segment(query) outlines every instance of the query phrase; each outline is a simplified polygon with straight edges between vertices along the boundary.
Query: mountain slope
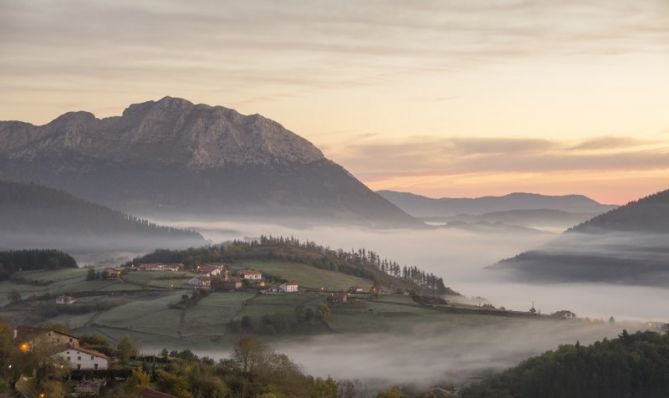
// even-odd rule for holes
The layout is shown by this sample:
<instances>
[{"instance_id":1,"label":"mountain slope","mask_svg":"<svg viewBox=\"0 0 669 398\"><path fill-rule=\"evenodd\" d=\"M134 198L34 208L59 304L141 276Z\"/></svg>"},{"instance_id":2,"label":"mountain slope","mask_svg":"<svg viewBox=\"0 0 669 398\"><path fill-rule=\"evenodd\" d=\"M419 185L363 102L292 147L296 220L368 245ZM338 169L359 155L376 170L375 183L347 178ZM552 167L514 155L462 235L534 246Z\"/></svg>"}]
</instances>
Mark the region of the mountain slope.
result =
<instances>
[{"instance_id":1,"label":"mountain slope","mask_svg":"<svg viewBox=\"0 0 669 398\"><path fill-rule=\"evenodd\" d=\"M204 239L196 232L158 226L145 221L75 197L62 191L48 188L39 185L0 181L0 247L10 249L44 247L64 249L87 250L111 249L116 250L143 250L161 247L186 247L205 244Z\"/></svg>"},{"instance_id":2,"label":"mountain slope","mask_svg":"<svg viewBox=\"0 0 669 398\"><path fill-rule=\"evenodd\" d=\"M513 258L501 261L491 268L507 272L515 278L535 280L609 282L663 286L669 286L669 191L664 191L636 201L598 216L571 229L556 239L537 249L522 253Z\"/></svg>"},{"instance_id":3,"label":"mountain slope","mask_svg":"<svg viewBox=\"0 0 669 398\"><path fill-rule=\"evenodd\" d=\"M258 115L246 116L220 106L196 105L182 99L167 97L160 100L131 105L120 116L98 119L88 112L69 112L41 127L19 122L0 122L0 176L25 181L35 181L66 190L90 200L135 213L172 217L181 215L220 216L268 220L298 219L302 222L311 219L389 226L418 226L422 224L370 190L340 166L329 160L313 145L275 122Z\"/></svg>"}]
</instances>

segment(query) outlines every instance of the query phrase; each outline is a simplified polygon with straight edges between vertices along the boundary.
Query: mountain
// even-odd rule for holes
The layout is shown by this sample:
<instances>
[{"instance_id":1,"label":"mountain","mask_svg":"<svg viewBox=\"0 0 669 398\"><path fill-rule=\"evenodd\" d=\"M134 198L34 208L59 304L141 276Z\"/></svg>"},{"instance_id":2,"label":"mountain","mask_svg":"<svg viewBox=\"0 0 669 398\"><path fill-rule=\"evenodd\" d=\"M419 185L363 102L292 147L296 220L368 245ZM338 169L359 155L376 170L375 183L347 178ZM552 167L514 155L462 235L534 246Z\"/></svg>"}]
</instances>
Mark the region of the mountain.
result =
<instances>
[{"instance_id":1,"label":"mountain","mask_svg":"<svg viewBox=\"0 0 669 398\"><path fill-rule=\"evenodd\" d=\"M492 268L518 279L550 281L568 281L609 282L669 287L669 191L664 191L630 203L593 218L569 230L556 239L534 250L522 253L515 257L501 261Z\"/></svg>"},{"instance_id":2,"label":"mountain","mask_svg":"<svg viewBox=\"0 0 669 398\"><path fill-rule=\"evenodd\" d=\"M615 207L601 204L583 195L552 196L528 193L512 193L502 196L489 196L477 198L431 198L411 193L384 190L377 193L415 217L427 218L442 217L450 217L463 214L474 215L515 210L556 210L577 213L593 213L597 214L611 209Z\"/></svg>"},{"instance_id":3,"label":"mountain","mask_svg":"<svg viewBox=\"0 0 669 398\"><path fill-rule=\"evenodd\" d=\"M431 223L440 223L452 226L473 225L496 225L500 227L518 227L559 232L609 210L616 206L603 205L585 196L579 195L553 196L525 193L513 193L503 196L491 196L476 198L431 198L410 193L391 191L378 191L379 194L412 216L425 220Z\"/></svg>"},{"instance_id":4,"label":"mountain","mask_svg":"<svg viewBox=\"0 0 669 398\"><path fill-rule=\"evenodd\" d=\"M136 214L164 217L193 216L219 216L267 221L285 220L342 222L381 226L423 226L420 222L369 189L339 165L325 158L318 148L275 122L259 115L243 115L231 109L192 103L183 99L167 97L160 100L131 105L119 116L98 119L89 112L69 112L41 127L14 121L0 122L0 177L24 181L33 181L68 191L86 199Z\"/></svg>"},{"instance_id":5,"label":"mountain","mask_svg":"<svg viewBox=\"0 0 669 398\"><path fill-rule=\"evenodd\" d=\"M83 251L112 250L144 250L162 247L184 247L198 246L206 243L200 234L195 232L159 226L138 218L80 199L62 191L34 184L0 181L0 248L10 249L25 248L40 248L44 247Z\"/></svg>"}]
</instances>

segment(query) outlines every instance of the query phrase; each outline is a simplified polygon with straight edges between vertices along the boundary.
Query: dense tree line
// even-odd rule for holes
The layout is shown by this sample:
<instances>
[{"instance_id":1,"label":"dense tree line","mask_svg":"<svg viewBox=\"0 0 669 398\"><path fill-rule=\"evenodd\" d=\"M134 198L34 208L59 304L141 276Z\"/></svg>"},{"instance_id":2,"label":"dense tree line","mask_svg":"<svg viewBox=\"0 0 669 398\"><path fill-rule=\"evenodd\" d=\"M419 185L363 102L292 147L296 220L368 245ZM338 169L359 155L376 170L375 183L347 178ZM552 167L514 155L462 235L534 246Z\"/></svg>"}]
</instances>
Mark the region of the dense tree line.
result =
<instances>
[{"instance_id":1,"label":"dense tree line","mask_svg":"<svg viewBox=\"0 0 669 398\"><path fill-rule=\"evenodd\" d=\"M6 280L14 273L20 271L27 271L48 269L50 270L64 268L77 268L76 260L68 254L57 250L35 249L33 250L22 250L0 251L0 280Z\"/></svg>"},{"instance_id":2,"label":"dense tree line","mask_svg":"<svg viewBox=\"0 0 669 398\"><path fill-rule=\"evenodd\" d=\"M443 279L435 275L421 270L414 266L402 266L397 262L385 259L375 252L364 249L345 251L341 249L334 250L309 241L304 242L294 238L262 236L258 239L243 241L236 240L227 244L180 250L159 250L139 258L133 259L134 264L153 262L178 262L190 267L200 263L245 260L278 260L299 262L319 268L340 272L372 280L379 285L391 288L420 291L437 294L455 293L444 285Z\"/></svg>"},{"instance_id":3,"label":"dense tree line","mask_svg":"<svg viewBox=\"0 0 669 398\"><path fill-rule=\"evenodd\" d=\"M517 366L478 384L473 385L461 392L462 398L590 398L595 397L618 398L662 398L669 397L669 335L650 332L638 332L632 335L624 331L618 338L611 340L604 340L589 346L575 345L565 345L524 362Z\"/></svg>"}]
</instances>

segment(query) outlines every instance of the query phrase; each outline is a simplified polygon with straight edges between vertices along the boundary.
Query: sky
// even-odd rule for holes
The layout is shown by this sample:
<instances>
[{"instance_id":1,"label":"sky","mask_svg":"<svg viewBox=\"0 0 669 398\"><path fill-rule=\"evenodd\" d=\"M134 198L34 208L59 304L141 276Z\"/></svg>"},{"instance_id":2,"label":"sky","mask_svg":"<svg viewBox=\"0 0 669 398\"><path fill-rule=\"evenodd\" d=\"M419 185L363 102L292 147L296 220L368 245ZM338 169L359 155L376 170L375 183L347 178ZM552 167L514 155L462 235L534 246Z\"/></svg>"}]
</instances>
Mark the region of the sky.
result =
<instances>
[{"instance_id":1,"label":"sky","mask_svg":"<svg viewBox=\"0 0 669 398\"><path fill-rule=\"evenodd\" d=\"M187 1L0 0L0 120L20 120L42 124L69 110L88 110L100 117L118 115L129 104L171 96L184 97L194 102L227 106L248 114L261 113L314 143L373 189L393 189L440 197L495 195L518 191L558 194L583 193L603 202L619 204L669 187L669 3L665 0L448 0Z\"/></svg>"}]
</instances>

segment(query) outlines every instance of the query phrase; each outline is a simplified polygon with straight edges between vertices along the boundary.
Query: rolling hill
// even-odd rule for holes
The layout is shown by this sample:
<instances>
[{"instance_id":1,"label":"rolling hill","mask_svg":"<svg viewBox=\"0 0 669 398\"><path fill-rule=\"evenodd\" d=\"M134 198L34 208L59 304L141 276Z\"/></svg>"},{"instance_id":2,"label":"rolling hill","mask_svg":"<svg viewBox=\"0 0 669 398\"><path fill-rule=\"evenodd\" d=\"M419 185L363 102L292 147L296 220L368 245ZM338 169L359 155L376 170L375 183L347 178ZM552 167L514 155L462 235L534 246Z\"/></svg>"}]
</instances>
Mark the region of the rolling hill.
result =
<instances>
[{"instance_id":1,"label":"rolling hill","mask_svg":"<svg viewBox=\"0 0 669 398\"><path fill-rule=\"evenodd\" d=\"M169 218L180 217L220 217L268 221L329 222L362 224L374 226L399 226L422 227L422 223L369 189L339 165L327 159L314 145L275 122L259 115L243 115L231 109L194 103L178 98L166 97L160 100L131 105L119 116L99 119L89 112L69 112L42 126L14 121L0 122L0 177L22 181L32 181L65 190L83 198L131 213Z\"/></svg>"},{"instance_id":2,"label":"rolling hill","mask_svg":"<svg viewBox=\"0 0 669 398\"><path fill-rule=\"evenodd\" d=\"M34 184L0 181L0 247L6 249L33 248L54 248L79 251L118 250L150 250L161 247L186 247L205 244L204 238L196 232L159 226L138 218L80 199L62 191Z\"/></svg>"},{"instance_id":3,"label":"rolling hill","mask_svg":"<svg viewBox=\"0 0 669 398\"><path fill-rule=\"evenodd\" d=\"M557 281L611 282L669 287L669 191L663 191L602 214L572 228L556 239L534 250L522 253L515 257L501 261L491 268L505 272L515 278L534 280Z\"/></svg>"}]
</instances>

